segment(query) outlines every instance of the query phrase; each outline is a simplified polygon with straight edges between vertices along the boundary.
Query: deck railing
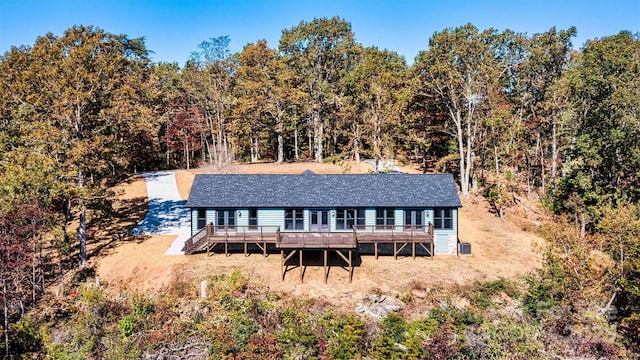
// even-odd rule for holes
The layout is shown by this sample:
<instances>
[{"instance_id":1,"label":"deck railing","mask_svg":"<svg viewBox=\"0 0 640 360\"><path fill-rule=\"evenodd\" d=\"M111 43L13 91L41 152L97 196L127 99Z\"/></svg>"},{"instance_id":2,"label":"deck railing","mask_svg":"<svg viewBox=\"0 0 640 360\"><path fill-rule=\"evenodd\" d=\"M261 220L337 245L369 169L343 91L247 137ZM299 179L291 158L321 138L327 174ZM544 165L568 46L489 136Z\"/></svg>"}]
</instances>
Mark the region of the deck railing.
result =
<instances>
[{"instance_id":1,"label":"deck railing","mask_svg":"<svg viewBox=\"0 0 640 360\"><path fill-rule=\"evenodd\" d=\"M242 238L246 237L253 238L258 237L262 239L266 236L270 237L278 234L281 226L257 225L243 225L229 226L207 225L211 230L211 236L225 236L229 238Z\"/></svg>"},{"instance_id":2,"label":"deck railing","mask_svg":"<svg viewBox=\"0 0 640 360\"><path fill-rule=\"evenodd\" d=\"M320 231L307 232L301 231L281 231L279 226L247 225L223 226L208 224L185 242L184 250L185 254L190 254L216 243L275 243L277 247L284 248L349 248L356 247L358 243L411 242L431 242L433 238L433 225L416 226L402 225L354 225L351 231L324 232Z\"/></svg>"},{"instance_id":3,"label":"deck railing","mask_svg":"<svg viewBox=\"0 0 640 360\"><path fill-rule=\"evenodd\" d=\"M385 241L397 239L404 239L408 238L415 239L429 237L433 238L433 224L428 224L426 225L354 225L353 230L357 239L376 241Z\"/></svg>"},{"instance_id":4,"label":"deck railing","mask_svg":"<svg viewBox=\"0 0 640 360\"><path fill-rule=\"evenodd\" d=\"M280 233L279 239L277 246L281 248L354 248L357 244L355 238L351 232L299 232L285 231Z\"/></svg>"},{"instance_id":5,"label":"deck railing","mask_svg":"<svg viewBox=\"0 0 640 360\"><path fill-rule=\"evenodd\" d=\"M210 230L209 226L205 226L205 227L201 229L195 234L185 241L185 244L183 248L184 253L188 255L196 251L209 240Z\"/></svg>"}]
</instances>

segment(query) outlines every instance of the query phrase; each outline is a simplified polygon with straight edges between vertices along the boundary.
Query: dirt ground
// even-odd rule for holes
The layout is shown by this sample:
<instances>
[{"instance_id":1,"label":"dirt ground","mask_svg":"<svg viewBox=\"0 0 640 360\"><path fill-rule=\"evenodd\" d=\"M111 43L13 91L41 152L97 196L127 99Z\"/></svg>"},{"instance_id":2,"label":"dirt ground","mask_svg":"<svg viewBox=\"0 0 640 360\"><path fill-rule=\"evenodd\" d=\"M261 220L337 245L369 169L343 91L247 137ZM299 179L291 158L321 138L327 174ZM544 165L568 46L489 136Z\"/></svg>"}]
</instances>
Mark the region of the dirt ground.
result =
<instances>
[{"instance_id":1,"label":"dirt ground","mask_svg":"<svg viewBox=\"0 0 640 360\"><path fill-rule=\"evenodd\" d=\"M213 274L228 273L238 270L252 280L273 290L294 296L304 296L340 305L349 305L374 292L396 293L400 294L418 291L446 290L470 284L477 280L493 280L501 277L514 278L541 266L541 256L534 250L543 240L534 234L523 230L509 220L502 221L490 212L482 197L462 198L463 207L459 214L459 232L461 241L472 243L472 256L437 256L433 258L422 258L400 257L395 261L392 256L381 257L377 260L371 255L362 255L354 271L353 282L349 284L347 271L337 266L330 269L328 283L323 283L323 266L307 266L304 270L304 282L299 283L300 268L293 269L286 274L285 281L281 280L280 254L271 254L266 257L254 252L247 257L240 253L230 255L218 254L211 256L204 254L186 256L167 256L163 254L176 236L155 236L124 240L110 251L91 260L102 283L113 289L124 287L141 292L161 294L174 280L192 282L195 291L200 280ZM269 164L233 165L220 170L210 167L177 172L176 176L180 194L186 199L195 174L200 173L300 173L308 169L318 173L366 173L369 169L363 164L338 165L309 163ZM142 178L136 178L122 186L121 197L124 201L146 196L146 187ZM402 168L407 172L419 172L415 169Z\"/></svg>"}]
</instances>

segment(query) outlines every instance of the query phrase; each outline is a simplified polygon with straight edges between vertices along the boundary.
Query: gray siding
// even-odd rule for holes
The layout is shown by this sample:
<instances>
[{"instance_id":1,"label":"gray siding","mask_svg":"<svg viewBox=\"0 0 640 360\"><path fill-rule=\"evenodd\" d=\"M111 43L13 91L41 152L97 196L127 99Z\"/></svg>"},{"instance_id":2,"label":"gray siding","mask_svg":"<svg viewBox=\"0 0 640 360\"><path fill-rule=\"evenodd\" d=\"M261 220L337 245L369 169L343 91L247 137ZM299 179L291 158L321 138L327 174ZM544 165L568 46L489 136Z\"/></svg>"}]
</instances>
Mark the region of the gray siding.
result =
<instances>
[{"instance_id":1,"label":"gray siding","mask_svg":"<svg viewBox=\"0 0 640 360\"><path fill-rule=\"evenodd\" d=\"M368 226L375 226L376 224L376 209L374 208L366 208L365 211L365 225Z\"/></svg>"},{"instance_id":2,"label":"gray siding","mask_svg":"<svg viewBox=\"0 0 640 360\"><path fill-rule=\"evenodd\" d=\"M332 232L336 231L336 211L335 209L331 209L330 211L329 209L329 230ZM342 231L344 230L339 230Z\"/></svg>"},{"instance_id":3,"label":"gray siding","mask_svg":"<svg viewBox=\"0 0 640 360\"><path fill-rule=\"evenodd\" d=\"M249 218L249 210L247 209L238 209L236 212L236 222L237 226L248 226Z\"/></svg>"},{"instance_id":4,"label":"gray siding","mask_svg":"<svg viewBox=\"0 0 640 360\"><path fill-rule=\"evenodd\" d=\"M214 209L207 209L206 212L206 224L215 224L216 218L216 213Z\"/></svg>"},{"instance_id":5,"label":"gray siding","mask_svg":"<svg viewBox=\"0 0 640 360\"><path fill-rule=\"evenodd\" d=\"M285 216L284 209L258 209L257 215L258 217L258 225L263 226L280 226L281 230L284 229L284 220Z\"/></svg>"},{"instance_id":6,"label":"gray siding","mask_svg":"<svg viewBox=\"0 0 640 360\"><path fill-rule=\"evenodd\" d=\"M396 227L396 229L402 229L404 224L404 209L399 208L395 208L394 213L394 223Z\"/></svg>"},{"instance_id":7,"label":"gray siding","mask_svg":"<svg viewBox=\"0 0 640 360\"><path fill-rule=\"evenodd\" d=\"M310 213L308 209L304 209L303 214L303 219L304 231L309 231L310 227L310 223L309 225L310 219ZM284 226L284 221L283 224Z\"/></svg>"},{"instance_id":8,"label":"gray siding","mask_svg":"<svg viewBox=\"0 0 640 360\"><path fill-rule=\"evenodd\" d=\"M433 209L427 209L425 212L425 223L428 224L433 224L434 220L434 213Z\"/></svg>"},{"instance_id":9,"label":"gray siding","mask_svg":"<svg viewBox=\"0 0 640 360\"><path fill-rule=\"evenodd\" d=\"M192 208L191 211L191 235L193 235L198 231L197 227L197 223L198 209L196 208Z\"/></svg>"},{"instance_id":10,"label":"gray siding","mask_svg":"<svg viewBox=\"0 0 640 360\"><path fill-rule=\"evenodd\" d=\"M434 229L435 241L434 247L437 255L457 255L457 245L458 223L458 209L454 208L452 210L452 229Z\"/></svg>"}]
</instances>

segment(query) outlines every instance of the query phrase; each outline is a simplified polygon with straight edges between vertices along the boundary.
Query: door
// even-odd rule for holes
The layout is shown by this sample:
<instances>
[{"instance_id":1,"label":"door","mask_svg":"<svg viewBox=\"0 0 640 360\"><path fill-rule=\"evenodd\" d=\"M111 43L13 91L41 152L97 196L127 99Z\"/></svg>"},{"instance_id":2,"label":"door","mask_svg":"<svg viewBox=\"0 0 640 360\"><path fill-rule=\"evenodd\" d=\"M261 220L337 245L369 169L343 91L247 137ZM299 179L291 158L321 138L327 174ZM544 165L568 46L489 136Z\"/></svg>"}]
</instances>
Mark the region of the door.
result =
<instances>
[{"instance_id":1,"label":"door","mask_svg":"<svg viewBox=\"0 0 640 360\"><path fill-rule=\"evenodd\" d=\"M329 231L329 210L310 210L310 231Z\"/></svg>"},{"instance_id":2,"label":"door","mask_svg":"<svg viewBox=\"0 0 640 360\"><path fill-rule=\"evenodd\" d=\"M198 209L197 212L197 228L198 230L204 228L206 225L206 210L204 209Z\"/></svg>"},{"instance_id":3,"label":"door","mask_svg":"<svg viewBox=\"0 0 640 360\"><path fill-rule=\"evenodd\" d=\"M424 230L424 210L405 210L405 230L409 231L410 230Z\"/></svg>"},{"instance_id":4,"label":"door","mask_svg":"<svg viewBox=\"0 0 640 360\"><path fill-rule=\"evenodd\" d=\"M229 229L231 228L235 228L235 215L236 211L234 210L218 210L217 213L217 220L216 225L221 228Z\"/></svg>"}]
</instances>

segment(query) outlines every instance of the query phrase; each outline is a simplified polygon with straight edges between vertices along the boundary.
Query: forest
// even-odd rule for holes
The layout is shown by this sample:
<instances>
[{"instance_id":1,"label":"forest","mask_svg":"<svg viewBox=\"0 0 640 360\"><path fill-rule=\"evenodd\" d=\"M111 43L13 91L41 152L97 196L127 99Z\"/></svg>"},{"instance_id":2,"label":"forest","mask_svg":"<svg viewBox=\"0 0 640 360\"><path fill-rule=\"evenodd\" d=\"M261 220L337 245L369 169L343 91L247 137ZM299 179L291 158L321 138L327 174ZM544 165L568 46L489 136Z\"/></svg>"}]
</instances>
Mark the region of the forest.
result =
<instances>
[{"instance_id":1,"label":"forest","mask_svg":"<svg viewBox=\"0 0 640 360\"><path fill-rule=\"evenodd\" d=\"M640 348L640 34L625 31L589 41L577 51L572 44L577 28L553 29L531 36L509 30L483 29L467 24L434 33L411 65L394 51L359 45L349 22L338 17L313 19L283 30L277 47L260 40L246 45L240 53L231 53L229 36L212 37L199 44L184 65L151 61L144 39L110 33L95 26L74 26L59 36L44 34L31 45L15 47L0 57L0 239L1 359L34 358L134 358L159 352L167 342L196 341L161 334L169 322L161 311L188 311L189 322L170 330L178 334L208 334L210 358L595 358L637 358ZM86 243L93 235L86 217L109 218L113 199L112 186L141 171L197 167L203 164L221 167L233 162L358 162L362 159L390 159L419 165L424 172L451 172L456 176L461 196L483 196L500 218L523 198L534 199L550 219L536 229L546 240L543 268L516 283L504 280L476 285L476 293L509 292L519 299L518 316L502 314L488 296L467 310L447 305L431 311L424 320L408 320L392 315L371 326L352 313L317 313L313 304L272 304L282 300L238 276L217 278L215 303L228 310L215 324L202 319L201 309L176 295L160 301L139 297L120 301L76 282L79 301L47 318L45 289L70 272L86 274ZM65 345L55 345L47 329L58 320L75 329Z\"/></svg>"}]
</instances>

